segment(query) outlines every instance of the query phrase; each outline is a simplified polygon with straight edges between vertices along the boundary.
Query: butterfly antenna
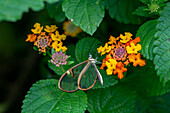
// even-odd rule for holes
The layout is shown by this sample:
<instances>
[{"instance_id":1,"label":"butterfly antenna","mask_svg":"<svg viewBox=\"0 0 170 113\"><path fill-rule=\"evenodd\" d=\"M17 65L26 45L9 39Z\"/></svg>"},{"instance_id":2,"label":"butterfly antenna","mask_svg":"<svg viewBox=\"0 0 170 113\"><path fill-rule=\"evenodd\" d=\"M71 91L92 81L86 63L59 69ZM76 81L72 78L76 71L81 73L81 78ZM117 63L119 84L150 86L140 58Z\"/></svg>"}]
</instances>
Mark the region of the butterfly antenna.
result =
<instances>
[{"instance_id":1,"label":"butterfly antenna","mask_svg":"<svg viewBox=\"0 0 170 113\"><path fill-rule=\"evenodd\" d=\"M98 61L95 63L102 64L102 62Z\"/></svg>"}]
</instances>

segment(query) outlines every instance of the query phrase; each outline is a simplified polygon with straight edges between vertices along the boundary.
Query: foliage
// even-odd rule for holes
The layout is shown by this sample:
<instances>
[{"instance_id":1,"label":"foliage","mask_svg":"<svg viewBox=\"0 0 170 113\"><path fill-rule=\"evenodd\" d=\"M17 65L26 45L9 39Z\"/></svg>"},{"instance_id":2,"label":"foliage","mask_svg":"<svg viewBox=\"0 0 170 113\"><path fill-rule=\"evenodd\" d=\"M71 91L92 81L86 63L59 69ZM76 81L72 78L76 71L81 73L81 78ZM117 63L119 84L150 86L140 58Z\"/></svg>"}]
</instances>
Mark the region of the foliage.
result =
<instances>
[{"instance_id":1,"label":"foliage","mask_svg":"<svg viewBox=\"0 0 170 113\"><path fill-rule=\"evenodd\" d=\"M21 17L24 12L28 12L29 10L30 7L33 11L38 11L44 8L44 3L45 1L49 3L53 3L58 1L60 0L35 0L37 1L33 0L26 1L24 0L16 0L15 2L12 0L7 0L3 1L4 0L0 1L0 7L1 5L0 14L0 21L5 20L14 22L18 20L19 19L21 19Z\"/></svg>"},{"instance_id":2,"label":"foliage","mask_svg":"<svg viewBox=\"0 0 170 113\"><path fill-rule=\"evenodd\" d=\"M26 98L23 102L22 111L22 113L39 112L43 113L52 112L65 112L63 113L72 112L77 112L75 113L83 112L85 111L87 104L87 98L86 94L82 91L79 91L75 93L69 93L63 92L60 90L59 90L57 86L58 80L52 79L48 79L46 80L41 80L34 84L26 96Z\"/></svg>"},{"instance_id":3,"label":"foliage","mask_svg":"<svg viewBox=\"0 0 170 113\"><path fill-rule=\"evenodd\" d=\"M45 15L44 23L35 22L34 29L29 28L27 31L27 39L25 38L27 42L33 42L33 49L39 52L41 57L43 57L40 64L41 77L45 80L40 80L34 83L23 100L22 113L26 113L39 112L43 113L50 112L55 113L59 112L66 113L78 113L82 112L103 113L109 112L118 113L132 113L137 112L141 113L146 112L152 113L159 112L170 112L169 106L170 90L170 7L170 2L166 0L86 0L16 0L0 0L0 21L16 22L17 20L21 20L23 13L27 14L36 12L39 22ZM87 91L80 90L72 93L68 93L60 90L57 86L60 86L60 77L64 73L76 78L83 73L82 69L88 72L89 77L92 71L96 73L99 71L103 80L103 84L97 80L93 88L93 86ZM79 68L75 71L72 67L84 61L90 62L91 55L95 59L96 71L93 70L88 71L84 68ZM75 85L80 89L81 85L77 83L81 80L74 79ZM75 30L74 34L69 36L66 32L71 32ZM60 57L53 57L54 54L60 54ZM119 53L124 52L123 56L119 57ZM75 32L78 28L80 32ZM119 75L114 77L113 74ZM29 34L31 30L33 34ZM84 78L86 74L82 74ZM91 81L91 77L87 83ZM10 32L5 34L6 35L10 34Z\"/></svg>"},{"instance_id":4,"label":"foliage","mask_svg":"<svg viewBox=\"0 0 170 113\"><path fill-rule=\"evenodd\" d=\"M170 3L167 3L162 12L160 18L159 16L157 27L156 25L157 31L155 35L154 49L153 51L155 55L154 60L155 68L157 71L157 75L160 76L160 80L163 81L164 84L170 80L170 50L169 52L170 48L170 21L169 17L170 19L170 13L169 15L170 9Z\"/></svg>"}]
</instances>

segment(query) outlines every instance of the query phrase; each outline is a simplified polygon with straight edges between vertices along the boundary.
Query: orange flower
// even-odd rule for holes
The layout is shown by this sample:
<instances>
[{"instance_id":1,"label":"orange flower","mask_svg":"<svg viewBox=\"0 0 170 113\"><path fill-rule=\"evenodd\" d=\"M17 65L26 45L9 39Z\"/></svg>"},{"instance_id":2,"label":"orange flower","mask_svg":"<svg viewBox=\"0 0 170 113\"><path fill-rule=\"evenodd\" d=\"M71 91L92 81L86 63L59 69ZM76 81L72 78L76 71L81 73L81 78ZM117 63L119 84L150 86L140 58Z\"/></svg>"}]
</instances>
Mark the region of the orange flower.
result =
<instances>
[{"instance_id":1,"label":"orange flower","mask_svg":"<svg viewBox=\"0 0 170 113\"><path fill-rule=\"evenodd\" d=\"M118 73L118 76L121 80L123 77L123 72L127 71L127 68L124 68L124 66L122 62L118 62L116 66L116 68L113 72L114 74Z\"/></svg>"},{"instance_id":2,"label":"orange flower","mask_svg":"<svg viewBox=\"0 0 170 113\"><path fill-rule=\"evenodd\" d=\"M70 21L65 21L63 25L64 34L69 35L72 37L76 37L77 34L81 32L82 32L82 28L81 30L78 26L76 26Z\"/></svg>"},{"instance_id":3,"label":"orange flower","mask_svg":"<svg viewBox=\"0 0 170 113\"><path fill-rule=\"evenodd\" d=\"M126 66L130 63L129 60L126 60L124 63Z\"/></svg>"},{"instance_id":4,"label":"orange flower","mask_svg":"<svg viewBox=\"0 0 170 113\"><path fill-rule=\"evenodd\" d=\"M39 35L38 38L34 43L34 45L35 45L40 49L38 50L44 53L46 52L46 48L48 45L49 47L51 43L51 39L50 41L49 36Z\"/></svg>"},{"instance_id":5,"label":"orange flower","mask_svg":"<svg viewBox=\"0 0 170 113\"><path fill-rule=\"evenodd\" d=\"M141 58L141 53L136 54L138 55L132 54L128 56L130 62L133 62L133 66L135 66L136 67L139 63L140 66L144 66L146 64L144 59L143 61Z\"/></svg>"},{"instance_id":6,"label":"orange flower","mask_svg":"<svg viewBox=\"0 0 170 113\"><path fill-rule=\"evenodd\" d=\"M34 42L35 41L37 36L34 34L30 34L26 36L29 37L25 40L27 41Z\"/></svg>"},{"instance_id":7,"label":"orange flower","mask_svg":"<svg viewBox=\"0 0 170 113\"><path fill-rule=\"evenodd\" d=\"M136 37L134 40L130 40L130 41L126 43L126 46L130 45L130 43L134 43L136 45L139 41L140 43L140 37Z\"/></svg>"},{"instance_id":8,"label":"orange flower","mask_svg":"<svg viewBox=\"0 0 170 113\"><path fill-rule=\"evenodd\" d=\"M99 54L100 52L102 57L103 54L106 54L106 56L103 60L102 67L101 65L100 69L104 69L105 66L107 66L106 73L107 71L107 75L111 75L112 73L114 74L118 74L118 76L121 80L123 77L123 72L127 71L127 68L124 67L124 65L128 66L127 65L132 62L134 66L141 65L139 66L144 66L145 64L145 60L142 60L140 59L141 55L142 54L138 53L141 49L141 45L140 44L136 44L140 41L140 38L138 37L136 37L133 41L131 37L132 35L132 34L128 32L125 32L125 36L124 37L121 33L120 35L121 36L116 38L112 36L110 36L109 40L110 41L106 43L104 47L100 46L101 47L97 48ZM136 54L138 55L135 55Z\"/></svg>"},{"instance_id":9,"label":"orange flower","mask_svg":"<svg viewBox=\"0 0 170 113\"><path fill-rule=\"evenodd\" d=\"M120 38L118 37L116 38L112 36L110 36L109 40L111 40L107 43L110 44L114 44L112 43L116 44L116 41Z\"/></svg>"}]
</instances>

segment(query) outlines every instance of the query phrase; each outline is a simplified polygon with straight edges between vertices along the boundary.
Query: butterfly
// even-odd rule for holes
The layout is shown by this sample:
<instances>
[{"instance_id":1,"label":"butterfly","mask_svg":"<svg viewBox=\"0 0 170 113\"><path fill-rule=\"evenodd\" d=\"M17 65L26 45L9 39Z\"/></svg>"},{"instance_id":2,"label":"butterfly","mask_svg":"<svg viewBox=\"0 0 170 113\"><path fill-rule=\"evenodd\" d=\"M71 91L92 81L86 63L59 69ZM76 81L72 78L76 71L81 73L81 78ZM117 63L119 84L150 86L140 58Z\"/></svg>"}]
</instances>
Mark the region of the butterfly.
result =
<instances>
[{"instance_id":1,"label":"butterfly","mask_svg":"<svg viewBox=\"0 0 170 113\"><path fill-rule=\"evenodd\" d=\"M63 74L60 78L58 84L59 89L66 92L74 92L80 89L81 90L88 90L92 88L95 84L98 78L100 84L103 85L103 80L101 75L98 69L97 68L96 63L99 63L99 60L98 62L96 57L96 59L92 58L92 56L93 55L89 54L88 58L89 59L76 65L72 67Z\"/></svg>"}]
</instances>

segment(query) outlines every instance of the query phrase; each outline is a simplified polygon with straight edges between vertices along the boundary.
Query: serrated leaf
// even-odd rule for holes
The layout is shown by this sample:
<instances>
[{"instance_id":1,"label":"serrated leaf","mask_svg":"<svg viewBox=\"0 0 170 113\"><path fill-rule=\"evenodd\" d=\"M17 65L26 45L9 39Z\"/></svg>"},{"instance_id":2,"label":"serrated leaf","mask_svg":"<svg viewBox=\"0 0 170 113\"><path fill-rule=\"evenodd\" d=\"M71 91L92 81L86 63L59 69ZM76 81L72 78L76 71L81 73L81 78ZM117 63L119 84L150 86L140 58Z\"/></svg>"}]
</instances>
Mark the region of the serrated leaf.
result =
<instances>
[{"instance_id":1,"label":"serrated leaf","mask_svg":"<svg viewBox=\"0 0 170 113\"><path fill-rule=\"evenodd\" d=\"M78 91L74 93L68 93L61 91L58 87L58 80L52 79L49 79L45 80L41 80L35 83L30 89L24 99L22 109L22 113L33 113L31 112L38 113L56 113L60 112L65 113L76 113L85 112L87 105L87 98L86 94L82 91Z\"/></svg>"},{"instance_id":2,"label":"serrated leaf","mask_svg":"<svg viewBox=\"0 0 170 113\"><path fill-rule=\"evenodd\" d=\"M129 90L129 88L123 85L120 85L120 84L113 87L104 88L104 89L91 90L87 92L88 102L88 108L87 108L89 112L94 113L129 113L133 112L133 111L135 104L135 92L131 90Z\"/></svg>"},{"instance_id":3,"label":"serrated leaf","mask_svg":"<svg viewBox=\"0 0 170 113\"><path fill-rule=\"evenodd\" d=\"M63 0L59 0L59 2L51 4L47 4L46 7L48 13L50 17L54 19L58 22L63 22L66 18L64 12L62 10L62 4Z\"/></svg>"},{"instance_id":4,"label":"serrated leaf","mask_svg":"<svg viewBox=\"0 0 170 113\"><path fill-rule=\"evenodd\" d=\"M63 3L62 7L64 12L65 12L66 17L70 20L72 19L74 21L72 21L75 25L80 27L82 30L91 35L96 31L100 24L103 19L105 11L104 8L104 2L100 0L65 0Z\"/></svg>"},{"instance_id":5,"label":"serrated leaf","mask_svg":"<svg viewBox=\"0 0 170 113\"><path fill-rule=\"evenodd\" d=\"M59 1L60 0L0 0L0 21L4 20L9 21L15 22L16 21L20 19L21 19L22 15L24 12L28 12L30 7L33 11L38 11L44 8L44 1L49 2L47 3L51 3Z\"/></svg>"},{"instance_id":6,"label":"serrated leaf","mask_svg":"<svg viewBox=\"0 0 170 113\"><path fill-rule=\"evenodd\" d=\"M105 1L106 3L106 8L109 12L109 16L110 14L111 18L115 18L118 22L122 22L126 24L132 23L133 24L140 24L142 20L140 19L142 18L132 14L139 5L139 1L135 0L107 0Z\"/></svg>"},{"instance_id":7,"label":"serrated leaf","mask_svg":"<svg viewBox=\"0 0 170 113\"><path fill-rule=\"evenodd\" d=\"M145 97L137 97L136 105L135 110L135 112L133 113L169 113L170 111L170 106L169 108L170 104L170 100L169 102L170 98L170 93L166 94L162 96Z\"/></svg>"},{"instance_id":8,"label":"serrated leaf","mask_svg":"<svg viewBox=\"0 0 170 113\"><path fill-rule=\"evenodd\" d=\"M142 47L141 52L142 55L148 59L152 60L153 58L153 54L154 40L154 36L156 32L156 30L157 20L151 20L149 21L148 21L141 26L140 26L139 30L138 30L136 35L137 37L139 36L141 40L140 43Z\"/></svg>"},{"instance_id":9,"label":"serrated leaf","mask_svg":"<svg viewBox=\"0 0 170 113\"><path fill-rule=\"evenodd\" d=\"M152 62L153 61L146 60L146 65L142 67L129 67L128 69L127 78L124 79L120 82L127 84L133 88L134 88L135 92L136 90L137 92L140 96L155 96L162 95L170 91L170 82L168 82L166 86L163 86L161 82L160 81L159 77L156 75L156 71L154 70L154 66Z\"/></svg>"},{"instance_id":10,"label":"serrated leaf","mask_svg":"<svg viewBox=\"0 0 170 113\"><path fill-rule=\"evenodd\" d=\"M157 31L155 35L154 49L153 51L155 55L154 60L155 68L157 71L157 75L160 76L160 80L163 81L164 84L168 81L170 80L170 12L169 14L170 10L170 2L168 2L162 11L160 18L158 20L158 24L157 27L156 25Z\"/></svg>"},{"instance_id":11,"label":"serrated leaf","mask_svg":"<svg viewBox=\"0 0 170 113\"><path fill-rule=\"evenodd\" d=\"M76 58L78 62L81 62L87 60L88 58L89 53L95 58L97 54L97 48L101 42L99 40L94 38L87 37L81 40L76 44L75 55Z\"/></svg>"}]
</instances>

